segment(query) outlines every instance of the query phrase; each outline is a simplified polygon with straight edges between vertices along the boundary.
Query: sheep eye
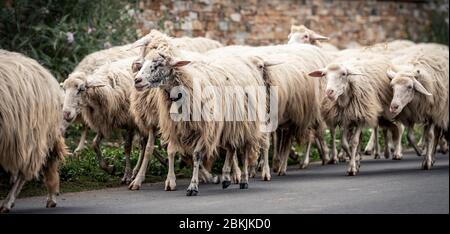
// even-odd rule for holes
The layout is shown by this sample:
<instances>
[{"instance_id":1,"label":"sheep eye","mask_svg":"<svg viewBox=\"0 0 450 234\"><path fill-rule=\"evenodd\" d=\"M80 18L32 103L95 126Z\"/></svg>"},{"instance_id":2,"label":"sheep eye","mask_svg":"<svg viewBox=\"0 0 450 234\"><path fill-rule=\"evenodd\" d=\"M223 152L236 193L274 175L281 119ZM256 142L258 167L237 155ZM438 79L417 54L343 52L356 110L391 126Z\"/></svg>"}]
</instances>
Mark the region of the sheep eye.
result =
<instances>
[{"instance_id":1,"label":"sheep eye","mask_svg":"<svg viewBox=\"0 0 450 234\"><path fill-rule=\"evenodd\" d=\"M341 73L342 76L346 76L346 73L344 72Z\"/></svg>"},{"instance_id":2,"label":"sheep eye","mask_svg":"<svg viewBox=\"0 0 450 234\"><path fill-rule=\"evenodd\" d=\"M135 73L139 71L142 67L142 64L140 63L133 63L132 68L132 72Z\"/></svg>"},{"instance_id":3,"label":"sheep eye","mask_svg":"<svg viewBox=\"0 0 450 234\"><path fill-rule=\"evenodd\" d=\"M407 86L407 88L411 90L413 87L414 86L411 85Z\"/></svg>"},{"instance_id":4,"label":"sheep eye","mask_svg":"<svg viewBox=\"0 0 450 234\"><path fill-rule=\"evenodd\" d=\"M304 38L308 38L308 35L305 35Z\"/></svg>"}]
</instances>

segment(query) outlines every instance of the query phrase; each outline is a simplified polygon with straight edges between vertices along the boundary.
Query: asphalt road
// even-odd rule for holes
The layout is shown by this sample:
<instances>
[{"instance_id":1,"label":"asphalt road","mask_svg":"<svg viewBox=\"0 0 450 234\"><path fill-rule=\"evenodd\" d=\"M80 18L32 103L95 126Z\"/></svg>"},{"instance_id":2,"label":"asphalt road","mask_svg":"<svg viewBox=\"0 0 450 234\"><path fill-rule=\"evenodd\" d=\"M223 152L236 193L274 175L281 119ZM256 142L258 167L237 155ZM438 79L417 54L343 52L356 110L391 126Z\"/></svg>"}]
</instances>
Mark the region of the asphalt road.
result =
<instances>
[{"instance_id":1,"label":"asphalt road","mask_svg":"<svg viewBox=\"0 0 450 234\"><path fill-rule=\"evenodd\" d=\"M281 176L272 175L272 181L268 182L261 181L258 177L250 181L248 190L240 190L238 185L232 185L224 191L220 185L208 184L200 184L200 191L197 197L186 197L185 193L189 180L177 180L177 191L166 192L162 183L146 184L138 191L130 191L125 187L86 192L62 194L58 198L58 207L53 209L45 209L45 197L37 197L18 199L12 213L344 213L449 213L449 155L438 154L435 166L429 171L420 170L421 158L411 154L407 154L402 161L396 161L383 159L375 160L366 157L362 162L360 174L355 177L345 176L345 164L322 166L318 164L312 164L309 169L301 170L291 166L286 176Z\"/></svg>"}]
</instances>

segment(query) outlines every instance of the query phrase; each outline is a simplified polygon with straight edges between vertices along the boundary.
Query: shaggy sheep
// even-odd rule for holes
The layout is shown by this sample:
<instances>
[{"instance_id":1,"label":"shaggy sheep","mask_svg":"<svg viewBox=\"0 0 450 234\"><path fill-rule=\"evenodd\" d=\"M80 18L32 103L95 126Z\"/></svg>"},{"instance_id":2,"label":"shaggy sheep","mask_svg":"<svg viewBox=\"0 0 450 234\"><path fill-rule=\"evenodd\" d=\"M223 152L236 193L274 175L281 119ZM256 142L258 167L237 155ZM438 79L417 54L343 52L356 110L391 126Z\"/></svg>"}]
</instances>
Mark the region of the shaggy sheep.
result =
<instances>
[{"instance_id":1,"label":"shaggy sheep","mask_svg":"<svg viewBox=\"0 0 450 234\"><path fill-rule=\"evenodd\" d=\"M228 101L232 102L230 106L239 106L241 100L229 99L225 96L227 86L236 87L241 87L242 76L248 79L253 76L255 81L264 87L264 82L261 77L255 74L259 73L254 66L237 59L215 60L204 61L200 60L196 61L176 60L175 49L169 40L156 31L152 31L151 35L145 39L144 44L149 44L145 47L152 49L147 55L144 62L135 79L135 88L142 89L153 87L158 89L158 99L159 123L163 139L169 143L168 149L169 161L173 158L176 151L186 154L192 155L194 168L191 183L187 191L187 196L198 195L198 174L202 164L203 158L207 159L215 155L219 147L227 149L227 154L224 169L229 168L232 162L233 156L239 149L244 149L243 160L243 170L240 187L248 188L248 164L257 158L262 142L266 142L265 135L259 131L259 121L224 121L225 115L214 116L222 121L208 121L201 119L194 121L176 121L170 118L174 113L172 102L175 102L175 112L179 109L176 106L192 98L192 112L202 113L200 107L209 103L203 98L193 94L194 85L203 89L207 87L213 87L210 98L218 96L219 105L212 105L210 110L225 109ZM178 86L183 87L183 94L174 99L170 94L171 88ZM245 108L234 109L238 117L244 115ZM223 183L224 187L228 186L229 180L225 175ZM241 89L237 89L236 93L241 96L246 94ZM171 169L169 168L169 178L174 176L170 176ZM143 43L139 40L137 46ZM264 151L269 146L263 146ZM249 103L244 103L246 107Z\"/></svg>"},{"instance_id":2,"label":"shaggy sheep","mask_svg":"<svg viewBox=\"0 0 450 234\"><path fill-rule=\"evenodd\" d=\"M51 74L34 60L17 53L0 50L0 164L4 170L10 173L14 179L14 184L7 197L0 206L0 213L8 212L13 206L16 198L25 182L37 176L41 170L44 176L44 182L48 190L47 203L47 208L56 207L56 196L59 192L59 181L58 166L67 154L63 136L61 129L62 125L62 97L58 83Z\"/></svg>"},{"instance_id":3,"label":"shaggy sheep","mask_svg":"<svg viewBox=\"0 0 450 234\"><path fill-rule=\"evenodd\" d=\"M394 123L391 120L392 117L387 108L392 97L392 92L389 88L389 80L385 73L390 64L389 59L384 56L366 53L362 53L360 56L339 58L325 68L310 73L309 76L320 77L326 77L327 81L326 95L332 102L330 114L341 127L343 129L342 138L342 147L347 154L351 156L347 171L348 175L356 175L359 170L360 164L359 152L361 131L363 127L375 127L379 124L392 130L394 143L399 144L400 137ZM348 136L352 129L354 130L353 136L351 140L351 152L348 143ZM402 153L395 151L394 155ZM386 153L390 154L389 148Z\"/></svg>"},{"instance_id":4,"label":"shaggy sheep","mask_svg":"<svg viewBox=\"0 0 450 234\"><path fill-rule=\"evenodd\" d=\"M140 91L133 89L131 95L131 111L142 135L146 136L147 141L143 155L139 160L133 171L133 176L134 180L129 184L129 189L134 190L138 190L143 182L151 154L158 152L153 150L157 130L159 129L158 122L159 115L157 111L157 100L158 96L156 90L150 90ZM149 47L152 48L157 48L161 51L165 51L169 44L165 41L170 41L171 48L173 52L189 59L202 57L196 52L202 52L223 46L221 44L213 40L199 37L195 38L171 38L155 30L141 39L136 45L141 46L140 55L133 63L132 67L135 72L139 71L142 66ZM200 174L204 181L216 183L217 179L209 173L212 167L212 160L205 160L204 164L201 168ZM169 174L166 181L165 190L175 190L176 185L173 169L174 158L169 155ZM146 43L151 36L156 34L157 35L151 44ZM181 156L184 161L190 162L190 159L184 155ZM161 37L164 39L158 40L156 37ZM241 174L238 170L235 174ZM140 43L144 41L144 44Z\"/></svg>"},{"instance_id":5,"label":"shaggy sheep","mask_svg":"<svg viewBox=\"0 0 450 234\"><path fill-rule=\"evenodd\" d=\"M442 131L448 134L449 108L448 92L449 78L449 50L442 47L435 47L431 46L426 50L421 49L417 50L413 50L409 53L398 57L392 60L393 66L387 73L391 79L391 84L394 94L390 106L390 110L398 121L411 128L416 123L421 123L425 124L425 135L426 153L422 165L422 169L430 169L434 163L435 159L435 150ZM408 139L410 140L412 134L408 134Z\"/></svg>"},{"instance_id":6,"label":"shaggy sheep","mask_svg":"<svg viewBox=\"0 0 450 234\"><path fill-rule=\"evenodd\" d=\"M138 55L137 50L127 50L131 45L125 45L121 46L118 46L103 50L91 53L83 58L79 64L75 67L74 71L70 74L66 80L80 80L85 81L88 75L92 74L93 72L101 66L107 63L113 62L121 59L133 57ZM86 136L89 129L87 125L79 115L81 110L79 106L75 106L71 108L72 112L64 112L64 118L66 122L65 127L67 127L73 123L78 123L82 124L82 131L79 143L75 150L74 149L74 154L77 155L84 149L85 145Z\"/></svg>"},{"instance_id":7,"label":"shaggy sheep","mask_svg":"<svg viewBox=\"0 0 450 234\"><path fill-rule=\"evenodd\" d=\"M75 113L75 108L80 108L81 115L90 128L97 134L93 142L93 146L100 164L101 168L109 173L113 173L114 169L113 165L107 165L102 155L100 148L100 143L104 137L108 137L113 130L118 129L124 129L126 165L124 176L121 182L128 183L131 179L131 167L129 159L134 133L136 127L133 119L129 111L129 107L130 103L129 98L131 90L133 87L133 76L131 72L131 65L134 58L130 58L103 65L99 68L85 80L79 79L67 79L64 83L65 94L64 109L64 113Z\"/></svg>"},{"instance_id":8,"label":"shaggy sheep","mask_svg":"<svg viewBox=\"0 0 450 234\"><path fill-rule=\"evenodd\" d=\"M317 46L322 48L325 50L334 52L336 51L340 51L333 45L328 43L324 43L323 41L327 41L330 39L317 33L303 25L298 26L294 25L292 25L290 34L288 36L288 44L298 43L303 44L309 44Z\"/></svg>"}]
</instances>

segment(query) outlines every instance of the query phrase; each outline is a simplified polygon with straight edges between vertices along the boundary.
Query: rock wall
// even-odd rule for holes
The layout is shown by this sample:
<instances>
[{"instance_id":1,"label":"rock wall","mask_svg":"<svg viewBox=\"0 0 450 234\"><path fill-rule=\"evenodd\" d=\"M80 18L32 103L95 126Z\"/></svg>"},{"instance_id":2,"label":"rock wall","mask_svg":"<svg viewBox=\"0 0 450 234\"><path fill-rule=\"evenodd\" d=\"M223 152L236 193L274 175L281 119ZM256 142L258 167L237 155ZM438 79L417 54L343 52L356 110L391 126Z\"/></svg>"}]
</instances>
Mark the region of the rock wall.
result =
<instances>
[{"instance_id":1,"label":"rock wall","mask_svg":"<svg viewBox=\"0 0 450 234\"><path fill-rule=\"evenodd\" d=\"M421 42L421 35L431 24L430 15L435 5L425 1L391 1L371 0L367 1L357 0L350 1L334 0L253 0L244 1L228 0L144 0L140 2L139 27L142 34L148 33L150 29L154 28L162 30L172 36L206 36L220 41L225 44L265 45L286 42L290 29L291 24L302 24L322 34L332 38L331 43L341 47L357 42L362 45L369 45L374 43L396 39L410 39Z\"/></svg>"}]
</instances>

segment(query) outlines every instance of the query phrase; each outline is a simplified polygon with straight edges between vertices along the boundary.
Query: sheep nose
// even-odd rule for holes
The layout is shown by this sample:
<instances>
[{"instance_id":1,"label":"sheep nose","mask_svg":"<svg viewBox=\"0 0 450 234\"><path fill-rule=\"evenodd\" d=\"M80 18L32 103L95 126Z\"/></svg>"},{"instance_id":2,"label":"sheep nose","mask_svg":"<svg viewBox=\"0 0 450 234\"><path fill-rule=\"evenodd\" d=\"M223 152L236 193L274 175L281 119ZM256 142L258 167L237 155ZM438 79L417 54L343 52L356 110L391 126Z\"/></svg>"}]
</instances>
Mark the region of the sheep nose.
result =
<instances>
[{"instance_id":1,"label":"sheep nose","mask_svg":"<svg viewBox=\"0 0 450 234\"><path fill-rule=\"evenodd\" d=\"M143 81L142 77L136 77L134 81L135 83L136 84L137 84Z\"/></svg>"},{"instance_id":2,"label":"sheep nose","mask_svg":"<svg viewBox=\"0 0 450 234\"><path fill-rule=\"evenodd\" d=\"M399 106L398 104L393 103L392 105L391 103L390 110L392 112L394 112L398 110Z\"/></svg>"},{"instance_id":3,"label":"sheep nose","mask_svg":"<svg viewBox=\"0 0 450 234\"><path fill-rule=\"evenodd\" d=\"M63 116L66 121L70 121L71 120L70 116L70 112L68 111L64 111L63 114Z\"/></svg>"},{"instance_id":4,"label":"sheep nose","mask_svg":"<svg viewBox=\"0 0 450 234\"><path fill-rule=\"evenodd\" d=\"M329 97L333 95L334 94L334 90L330 89L326 90L326 95Z\"/></svg>"}]
</instances>

